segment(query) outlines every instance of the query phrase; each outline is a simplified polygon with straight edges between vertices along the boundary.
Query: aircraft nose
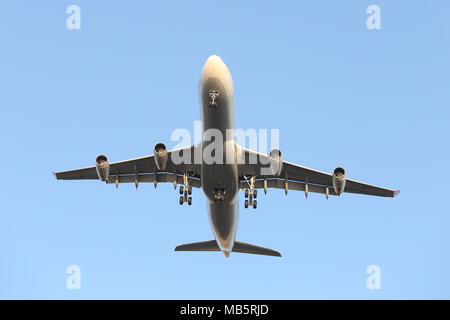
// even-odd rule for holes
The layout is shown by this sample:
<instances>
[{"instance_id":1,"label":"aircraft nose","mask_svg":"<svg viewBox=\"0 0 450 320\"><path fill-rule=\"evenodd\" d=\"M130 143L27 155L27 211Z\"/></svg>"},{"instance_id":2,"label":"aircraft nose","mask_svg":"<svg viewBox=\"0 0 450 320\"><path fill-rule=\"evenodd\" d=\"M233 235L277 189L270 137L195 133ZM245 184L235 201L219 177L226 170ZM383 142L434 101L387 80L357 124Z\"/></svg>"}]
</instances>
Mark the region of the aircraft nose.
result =
<instances>
[{"instance_id":1,"label":"aircraft nose","mask_svg":"<svg viewBox=\"0 0 450 320\"><path fill-rule=\"evenodd\" d=\"M223 60L218 56L216 55L213 55L209 56L206 62L208 64L223 64Z\"/></svg>"},{"instance_id":2,"label":"aircraft nose","mask_svg":"<svg viewBox=\"0 0 450 320\"><path fill-rule=\"evenodd\" d=\"M232 101L234 89L231 74L224 61L219 56L215 55L209 56L204 65L201 74L199 84L200 92L200 96L208 98L208 94L211 89L220 90L217 88L218 84L217 83L213 84L207 84L210 79L214 79L215 82L219 81L222 92L220 94L222 100L223 97L227 97L228 101Z\"/></svg>"},{"instance_id":3,"label":"aircraft nose","mask_svg":"<svg viewBox=\"0 0 450 320\"><path fill-rule=\"evenodd\" d=\"M232 87L232 81L230 72L222 58L216 55L210 55L204 64L201 76L201 81L210 78L216 78L220 79L225 82L226 82L228 87Z\"/></svg>"},{"instance_id":4,"label":"aircraft nose","mask_svg":"<svg viewBox=\"0 0 450 320\"><path fill-rule=\"evenodd\" d=\"M204 65L203 70L205 73L214 74L223 72L226 68L225 64L221 58L219 56L215 55L210 55L212 56L209 56Z\"/></svg>"}]
</instances>

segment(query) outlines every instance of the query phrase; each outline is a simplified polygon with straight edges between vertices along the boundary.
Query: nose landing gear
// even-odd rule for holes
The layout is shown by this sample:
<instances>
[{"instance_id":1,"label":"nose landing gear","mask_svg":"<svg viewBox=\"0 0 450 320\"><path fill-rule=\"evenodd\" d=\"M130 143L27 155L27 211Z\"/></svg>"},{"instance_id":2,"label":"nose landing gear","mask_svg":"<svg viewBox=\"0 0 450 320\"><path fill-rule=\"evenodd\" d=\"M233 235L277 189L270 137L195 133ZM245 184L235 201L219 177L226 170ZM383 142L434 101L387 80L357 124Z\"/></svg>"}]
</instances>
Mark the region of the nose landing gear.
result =
<instances>
[{"instance_id":1,"label":"nose landing gear","mask_svg":"<svg viewBox=\"0 0 450 320\"><path fill-rule=\"evenodd\" d=\"M257 194L257 190L250 191L247 189L245 189L245 199L246 197L244 204L245 208L247 208L250 206L254 208L255 210L257 207L257 199L256 201Z\"/></svg>"},{"instance_id":2,"label":"nose landing gear","mask_svg":"<svg viewBox=\"0 0 450 320\"><path fill-rule=\"evenodd\" d=\"M211 99L210 103L209 104L210 107L217 107L218 105L216 101L215 101L218 96L219 96L219 92L220 91L216 90L213 89L209 91L209 96Z\"/></svg>"}]
</instances>

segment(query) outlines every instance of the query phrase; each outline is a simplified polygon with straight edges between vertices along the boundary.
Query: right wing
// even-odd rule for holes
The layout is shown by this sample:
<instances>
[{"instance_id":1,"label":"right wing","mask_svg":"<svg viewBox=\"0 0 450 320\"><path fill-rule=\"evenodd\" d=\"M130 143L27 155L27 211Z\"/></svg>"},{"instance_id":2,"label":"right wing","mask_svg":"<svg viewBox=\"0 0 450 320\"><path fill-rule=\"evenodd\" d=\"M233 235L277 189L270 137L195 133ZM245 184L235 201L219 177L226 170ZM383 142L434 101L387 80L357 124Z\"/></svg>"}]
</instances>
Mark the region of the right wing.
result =
<instances>
[{"instance_id":1,"label":"right wing","mask_svg":"<svg viewBox=\"0 0 450 320\"><path fill-rule=\"evenodd\" d=\"M168 151L168 159L166 167L164 171L158 171L156 167L154 155L112 163L110 165L109 178L105 181L108 183L124 183L155 182L155 177L157 182L174 182L174 178L177 184L184 184L184 175L187 174L189 178L189 186L201 188L201 168L200 164L194 164L195 153L200 151L198 146L190 146L189 147ZM99 179L96 168L97 167L93 166L85 168L58 172L53 173L58 180L72 180ZM185 163L177 164L172 161L173 154L176 153L182 156L186 152L191 154L191 161Z\"/></svg>"},{"instance_id":2,"label":"right wing","mask_svg":"<svg viewBox=\"0 0 450 320\"><path fill-rule=\"evenodd\" d=\"M269 166L260 163L269 163L269 159L267 155L255 152L242 147L245 157L245 164L241 165L240 170L240 189L247 189L250 182L248 177L254 177L254 188L259 189L266 188L276 188L288 190L294 190L305 191L307 185L308 191L318 193L333 195L337 195L333 189L332 175L285 161L282 162L282 167L279 177L272 174L264 174L262 169ZM379 187L348 179L345 179L345 188L343 192L386 197L395 197L400 192ZM258 159L257 164L250 160L252 157Z\"/></svg>"}]
</instances>

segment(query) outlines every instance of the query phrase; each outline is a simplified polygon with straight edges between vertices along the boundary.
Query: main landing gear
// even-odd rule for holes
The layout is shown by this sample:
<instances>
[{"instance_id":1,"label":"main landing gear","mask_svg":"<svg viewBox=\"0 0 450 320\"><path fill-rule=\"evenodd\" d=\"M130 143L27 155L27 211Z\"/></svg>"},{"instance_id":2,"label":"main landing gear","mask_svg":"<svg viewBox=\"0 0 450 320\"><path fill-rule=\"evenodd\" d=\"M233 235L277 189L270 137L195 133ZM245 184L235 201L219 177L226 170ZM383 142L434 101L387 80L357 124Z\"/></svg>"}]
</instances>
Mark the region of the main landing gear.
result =
<instances>
[{"instance_id":1,"label":"main landing gear","mask_svg":"<svg viewBox=\"0 0 450 320\"><path fill-rule=\"evenodd\" d=\"M245 180L246 180L249 187L245 189L245 198L244 207L247 208L250 206L254 208L255 210L257 207L257 199L256 201L257 195L257 191L254 187L255 182L255 178L253 177L250 178L250 182L244 175Z\"/></svg>"},{"instance_id":2,"label":"main landing gear","mask_svg":"<svg viewBox=\"0 0 450 320\"><path fill-rule=\"evenodd\" d=\"M245 199L246 197L244 204L245 208L247 208L250 206L252 206L255 210L257 207L257 199L256 201L257 195L257 190L253 190L245 189Z\"/></svg>"},{"instance_id":3,"label":"main landing gear","mask_svg":"<svg viewBox=\"0 0 450 320\"><path fill-rule=\"evenodd\" d=\"M192 195L192 188L193 187L189 186L189 178L187 174L185 174L184 177L184 182L186 186L186 188L185 188L181 185L179 189L180 196L179 200L179 204L182 205L183 205L186 201L189 206L192 205L192 197L189 196Z\"/></svg>"},{"instance_id":4,"label":"main landing gear","mask_svg":"<svg viewBox=\"0 0 450 320\"><path fill-rule=\"evenodd\" d=\"M186 201L188 205L192 205L192 198L193 197L187 196L192 194L192 187L187 187L186 189L182 186L181 185L179 190L180 194L179 204L182 205L183 205Z\"/></svg>"}]
</instances>

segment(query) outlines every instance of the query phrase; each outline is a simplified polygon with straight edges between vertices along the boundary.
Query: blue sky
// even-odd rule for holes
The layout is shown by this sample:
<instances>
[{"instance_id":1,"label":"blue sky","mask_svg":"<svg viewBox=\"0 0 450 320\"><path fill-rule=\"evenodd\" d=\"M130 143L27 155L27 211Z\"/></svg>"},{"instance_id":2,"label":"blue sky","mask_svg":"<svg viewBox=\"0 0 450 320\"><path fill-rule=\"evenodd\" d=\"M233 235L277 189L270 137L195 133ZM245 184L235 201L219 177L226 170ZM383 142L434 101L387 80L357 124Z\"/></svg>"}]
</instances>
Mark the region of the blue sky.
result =
<instances>
[{"instance_id":1,"label":"blue sky","mask_svg":"<svg viewBox=\"0 0 450 320\"><path fill-rule=\"evenodd\" d=\"M0 298L58 298L62 299L127 298L169 299L260 298L268 299L337 298L345 299L450 298L450 212L448 203L450 116L449 108L450 30L448 1L281 1L133 1L72 1L3 1L0 5L0 125L2 182L0 188ZM324 195L295 193L276 190L260 196L257 210L241 210L237 239L279 250L283 258L236 254L227 259L220 253L174 253L177 244L213 239L207 217L206 200L200 190L194 190L193 206L180 206L172 185L141 185L136 193L133 185L105 185L96 181L56 181L50 172L93 165L96 154L105 153L112 162L151 154L154 143L162 141L172 148L171 132L179 127L193 130L194 120L199 120L198 81L202 65L210 54L219 54L231 70L235 87L236 122L238 128L280 129L280 144L285 160L327 172L339 165L345 167L349 178L402 191L395 200L347 194L326 201ZM81 7L81 30L66 29L66 8L73 3ZM366 29L366 8L373 3L381 7L381 30ZM366 267L376 264L381 267L381 290L366 289ZM66 267L77 264L81 269L81 290L66 289Z\"/></svg>"}]
</instances>

